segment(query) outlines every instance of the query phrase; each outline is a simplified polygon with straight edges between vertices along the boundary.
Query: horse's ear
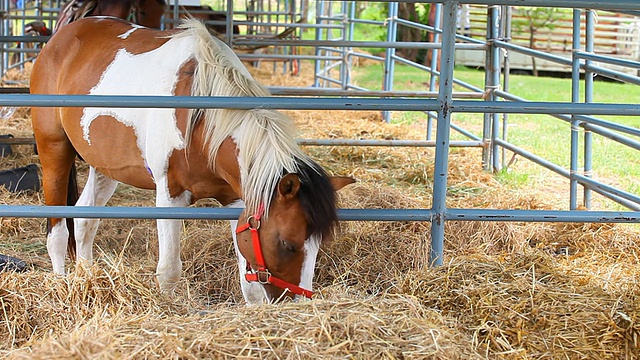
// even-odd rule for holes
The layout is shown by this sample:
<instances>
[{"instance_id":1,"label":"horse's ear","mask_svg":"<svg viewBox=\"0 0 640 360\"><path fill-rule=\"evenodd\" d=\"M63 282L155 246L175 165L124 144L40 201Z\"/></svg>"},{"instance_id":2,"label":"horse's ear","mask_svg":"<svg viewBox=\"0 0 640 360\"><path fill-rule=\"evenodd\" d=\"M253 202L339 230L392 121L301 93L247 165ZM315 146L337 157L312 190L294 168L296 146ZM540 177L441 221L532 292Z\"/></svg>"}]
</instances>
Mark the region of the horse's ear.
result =
<instances>
[{"instance_id":1,"label":"horse's ear","mask_svg":"<svg viewBox=\"0 0 640 360\"><path fill-rule=\"evenodd\" d=\"M356 180L350 177L330 177L330 181L335 192L336 191L337 191L348 185L356 182Z\"/></svg>"},{"instance_id":2,"label":"horse's ear","mask_svg":"<svg viewBox=\"0 0 640 360\"><path fill-rule=\"evenodd\" d=\"M294 173L290 173L283 176L278 185L278 195L282 197L286 200L292 199L298 193L300 186L300 181L298 175Z\"/></svg>"}]
</instances>

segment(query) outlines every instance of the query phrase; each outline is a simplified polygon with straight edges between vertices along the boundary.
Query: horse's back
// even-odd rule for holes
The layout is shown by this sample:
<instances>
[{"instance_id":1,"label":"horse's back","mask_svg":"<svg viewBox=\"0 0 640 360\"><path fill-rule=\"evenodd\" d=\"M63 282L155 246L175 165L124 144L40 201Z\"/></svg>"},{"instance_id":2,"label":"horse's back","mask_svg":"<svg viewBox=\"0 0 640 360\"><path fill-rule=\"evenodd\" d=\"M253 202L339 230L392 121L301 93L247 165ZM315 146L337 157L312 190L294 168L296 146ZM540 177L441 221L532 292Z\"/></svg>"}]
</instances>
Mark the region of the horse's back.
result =
<instances>
[{"instance_id":1,"label":"horse's back","mask_svg":"<svg viewBox=\"0 0 640 360\"><path fill-rule=\"evenodd\" d=\"M169 45L169 33L146 28L113 18L85 18L67 25L54 35L37 60L32 75L32 93L45 94L134 95L158 95L169 96L188 91L188 84L178 84L180 71L190 58L189 39L177 39ZM153 183L148 174L159 172L172 149L180 149L185 146L176 123L173 109L91 108L62 108L58 111L36 109L33 119L34 130L41 139L53 136L68 137L76 151L90 164L100 171L120 181L144 188L153 188Z\"/></svg>"},{"instance_id":2,"label":"horse's back","mask_svg":"<svg viewBox=\"0 0 640 360\"><path fill-rule=\"evenodd\" d=\"M53 36L38 57L32 72L30 85L33 93L54 93L77 94L87 93L89 89L80 85L94 83L100 75L99 69L105 69L121 48L133 53L148 51L160 45L168 40L163 32L138 26L119 19L108 17L92 17L76 21L64 27ZM73 84L79 85L75 89Z\"/></svg>"}]
</instances>

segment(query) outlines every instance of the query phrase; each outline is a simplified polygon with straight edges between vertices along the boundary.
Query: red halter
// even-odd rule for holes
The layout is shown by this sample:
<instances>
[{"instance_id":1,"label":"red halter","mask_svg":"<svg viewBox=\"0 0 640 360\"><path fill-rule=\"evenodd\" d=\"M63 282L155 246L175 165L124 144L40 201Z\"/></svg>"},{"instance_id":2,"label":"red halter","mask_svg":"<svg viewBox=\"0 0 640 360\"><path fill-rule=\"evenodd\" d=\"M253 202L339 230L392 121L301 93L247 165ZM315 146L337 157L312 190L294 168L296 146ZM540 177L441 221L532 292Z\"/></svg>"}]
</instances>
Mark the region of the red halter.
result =
<instances>
[{"instance_id":1,"label":"red halter","mask_svg":"<svg viewBox=\"0 0 640 360\"><path fill-rule=\"evenodd\" d=\"M271 284L297 295L302 295L310 299L312 298L313 292L296 285L275 277L271 275L269 271L266 267L262 251L258 230L260 226L260 220L264 212L264 207L261 205L254 215L249 217L246 224L237 227L236 234L238 234L246 230L251 230L252 243L256 259L256 263L258 270L254 271L247 259L247 272L244 276L248 282L257 282L261 284ZM255 227L251 225L252 218L256 223Z\"/></svg>"}]
</instances>

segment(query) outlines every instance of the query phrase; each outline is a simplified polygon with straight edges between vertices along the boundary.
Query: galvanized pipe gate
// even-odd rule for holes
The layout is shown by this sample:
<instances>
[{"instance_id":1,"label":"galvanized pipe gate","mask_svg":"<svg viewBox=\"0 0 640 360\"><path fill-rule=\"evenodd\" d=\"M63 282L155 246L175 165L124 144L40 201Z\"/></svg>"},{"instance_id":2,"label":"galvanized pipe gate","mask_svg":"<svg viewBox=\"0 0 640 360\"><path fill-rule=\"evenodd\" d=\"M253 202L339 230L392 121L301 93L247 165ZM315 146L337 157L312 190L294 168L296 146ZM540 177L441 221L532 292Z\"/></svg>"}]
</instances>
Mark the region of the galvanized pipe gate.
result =
<instances>
[{"instance_id":1,"label":"galvanized pipe gate","mask_svg":"<svg viewBox=\"0 0 640 360\"><path fill-rule=\"evenodd\" d=\"M499 101L500 98L519 101L506 91L499 89L500 63L499 46L516 51L528 51L502 40L498 33L499 6L549 6L611 10L640 13L640 4L635 0L580 1L576 0L474 0L470 1L445 1L442 6L441 44L433 43L424 46L439 50L441 61L439 88L435 99L395 96L390 92L381 97L366 98L328 97L307 98L303 103L297 96L258 98L161 97L147 96L132 97L116 96L70 96L11 94L0 94L0 106L74 106L103 107L107 106L168 108L181 107L247 109L258 107L281 109L314 110L330 110L420 111L437 113L435 140L424 143L435 147L435 164L432 207L427 209L340 209L339 216L342 221L431 221L431 250L429 263L440 266L443 262L445 225L447 221L587 222L640 223L640 197L597 182L589 178L590 160L584 160L585 175L578 174L578 137L581 126L585 131L585 148L590 147L592 131L618 140L640 150L637 140L612 133L616 130L634 136L640 136L640 128L613 125L594 117L600 115L640 116L640 104L606 104L592 103L589 95L584 103L580 103L575 91L571 102ZM479 140L489 143L488 163L496 170L502 166L500 155L503 147L568 177L571 183L570 192L571 203L569 211L539 210L458 209L446 207L450 147L455 143L451 141L451 118L454 113L488 113L483 138L472 139L477 146ZM460 81L453 78L455 49L461 47L456 41L456 17L458 4L489 4L491 27L488 31L487 82L490 97L485 101L454 99L453 84ZM567 170L532 155L500 138L500 114L534 114L554 115L571 123L572 151L571 169ZM75 217L90 218L237 219L239 209L167 208L73 207L0 206L0 217ZM634 211L575 211L578 185L605 195L629 207ZM580 24L573 29L577 32L573 60L575 83L579 81L579 68L591 72L607 73L613 77L622 76L593 65L593 61L615 61L591 54L588 43L584 51L580 50ZM347 91L348 81L339 83ZM640 80L628 77L631 82L640 84ZM639 64L631 62L625 64L640 68ZM392 58L394 50L389 50L387 57ZM589 201L590 194L585 193L585 203ZM390 3L390 9L395 9L397 3ZM362 88L358 94L367 93Z\"/></svg>"}]
</instances>

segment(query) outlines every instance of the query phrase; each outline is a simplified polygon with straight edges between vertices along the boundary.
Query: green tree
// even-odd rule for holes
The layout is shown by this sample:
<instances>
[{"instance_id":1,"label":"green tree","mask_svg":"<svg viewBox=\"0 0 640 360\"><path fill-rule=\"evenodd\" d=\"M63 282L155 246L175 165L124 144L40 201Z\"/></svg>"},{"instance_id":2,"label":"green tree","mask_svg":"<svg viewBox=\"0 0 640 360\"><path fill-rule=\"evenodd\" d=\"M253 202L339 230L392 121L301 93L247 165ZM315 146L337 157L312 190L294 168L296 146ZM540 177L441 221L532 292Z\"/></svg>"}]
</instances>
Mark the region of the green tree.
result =
<instances>
[{"instance_id":1,"label":"green tree","mask_svg":"<svg viewBox=\"0 0 640 360\"><path fill-rule=\"evenodd\" d=\"M513 14L512 27L520 32L528 32L529 38L529 46L531 49L535 49L535 40L538 30L543 29L553 30L556 27L555 22L564 16L564 12L559 8L533 7L515 7ZM532 56L532 71L534 76L538 76L538 73L536 63L536 58Z\"/></svg>"}]
</instances>

